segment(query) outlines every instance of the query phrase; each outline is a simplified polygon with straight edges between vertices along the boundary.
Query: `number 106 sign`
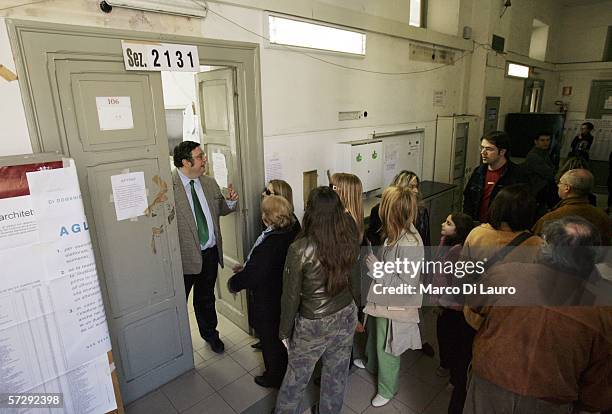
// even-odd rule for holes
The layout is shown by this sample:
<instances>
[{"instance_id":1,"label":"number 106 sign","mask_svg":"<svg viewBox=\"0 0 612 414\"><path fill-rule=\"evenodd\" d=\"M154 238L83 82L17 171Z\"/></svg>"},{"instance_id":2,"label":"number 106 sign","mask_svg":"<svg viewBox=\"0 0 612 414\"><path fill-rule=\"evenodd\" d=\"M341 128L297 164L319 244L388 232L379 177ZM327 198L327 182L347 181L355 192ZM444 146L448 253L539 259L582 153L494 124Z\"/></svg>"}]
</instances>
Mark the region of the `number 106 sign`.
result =
<instances>
[{"instance_id":1,"label":"number 106 sign","mask_svg":"<svg viewBox=\"0 0 612 414\"><path fill-rule=\"evenodd\" d=\"M181 71L200 72L197 46L184 45L161 43L140 43L136 42L122 41L123 56L126 70L151 71Z\"/></svg>"}]
</instances>

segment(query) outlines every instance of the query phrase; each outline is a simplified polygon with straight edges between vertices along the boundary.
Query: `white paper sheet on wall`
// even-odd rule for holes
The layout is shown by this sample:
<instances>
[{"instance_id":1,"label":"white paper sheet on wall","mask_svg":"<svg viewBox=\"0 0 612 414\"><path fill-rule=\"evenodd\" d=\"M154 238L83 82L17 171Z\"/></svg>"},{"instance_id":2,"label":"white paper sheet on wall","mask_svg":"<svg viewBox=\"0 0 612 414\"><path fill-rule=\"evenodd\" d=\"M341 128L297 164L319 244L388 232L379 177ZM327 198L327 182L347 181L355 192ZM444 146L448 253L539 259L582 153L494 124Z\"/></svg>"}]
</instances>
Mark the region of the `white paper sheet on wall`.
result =
<instances>
[{"instance_id":1,"label":"white paper sheet on wall","mask_svg":"<svg viewBox=\"0 0 612 414\"><path fill-rule=\"evenodd\" d=\"M38 241L37 225L32 206L30 196L13 197L0 200L0 250L30 244Z\"/></svg>"},{"instance_id":2,"label":"white paper sheet on wall","mask_svg":"<svg viewBox=\"0 0 612 414\"><path fill-rule=\"evenodd\" d=\"M265 156L265 177L266 185L270 181L276 179L283 179L283 166L279 154L275 153Z\"/></svg>"},{"instance_id":3,"label":"white paper sheet on wall","mask_svg":"<svg viewBox=\"0 0 612 414\"><path fill-rule=\"evenodd\" d=\"M124 96L122 97L96 97L96 104L100 129L101 131L118 130L132 129L134 126L132 113L131 100L130 96Z\"/></svg>"},{"instance_id":4,"label":"white paper sheet on wall","mask_svg":"<svg viewBox=\"0 0 612 414\"><path fill-rule=\"evenodd\" d=\"M51 392L46 386L50 381L74 378L73 372L95 360L102 360L110 349L110 339L96 269L94 256L75 169L73 165L68 168L37 171L26 174L31 195L0 200L0 209L6 205L20 212L31 208L34 212L37 237L29 237L30 231L22 226L9 238L17 241L18 246L3 245L0 249L0 261L3 265L2 284L0 288L0 354L3 358L3 392L33 392L44 383L46 392ZM85 391L104 402L96 405L105 409L114 403L112 384L109 392L108 360L106 358L107 377L98 375L98 379L107 385L93 386ZM76 402L82 396L74 387L78 384L58 388L58 392L63 392L66 398L74 397ZM68 410L65 412L97 412L94 410ZM24 235L28 235L28 244Z\"/></svg>"},{"instance_id":5,"label":"white paper sheet on wall","mask_svg":"<svg viewBox=\"0 0 612 414\"><path fill-rule=\"evenodd\" d=\"M189 140L194 141L200 143L199 122L199 117L195 110L195 103L190 103L192 104L187 105L183 111L183 141Z\"/></svg>"},{"instance_id":6,"label":"white paper sheet on wall","mask_svg":"<svg viewBox=\"0 0 612 414\"><path fill-rule=\"evenodd\" d=\"M446 106L446 90L434 90L433 93L433 106L436 107L442 107Z\"/></svg>"},{"instance_id":7,"label":"white paper sheet on wall","mask_svg":"<svg viewBox=\"0 0 612 414\"><path fill-rule=\"evenodd\" d=\"M212 153L212 161L213 173L214 177L218 184L222 188L228 188L228 171L225 156L223 153L217 152Z\"/></svg>"},{"instance_id":8,"label":"white paper sheet on wall","mask_svg":"<svg viewBox=\"0 0 612 414\"><path fill-rule=\"evenodd\" d=\"M384 170L384 185L388 185L394 177L397 172L398 168L399 156L400 147L398 143L392 143L390 142L385 145Z\"/></svg>"},{"instance_id":9,"label":"white paper sheet on wall","mask_svg":"<svg viewBox=\"0 0 612 414\"><path fill-rule=\"evenodd\" d=\"M144 172L134 172L130 173L111 176L111 183L112 187L114 204L117 218L118 221L134 218L145 214L145 210L148 208L145 184Z\"/></svg>"}]
</instances>

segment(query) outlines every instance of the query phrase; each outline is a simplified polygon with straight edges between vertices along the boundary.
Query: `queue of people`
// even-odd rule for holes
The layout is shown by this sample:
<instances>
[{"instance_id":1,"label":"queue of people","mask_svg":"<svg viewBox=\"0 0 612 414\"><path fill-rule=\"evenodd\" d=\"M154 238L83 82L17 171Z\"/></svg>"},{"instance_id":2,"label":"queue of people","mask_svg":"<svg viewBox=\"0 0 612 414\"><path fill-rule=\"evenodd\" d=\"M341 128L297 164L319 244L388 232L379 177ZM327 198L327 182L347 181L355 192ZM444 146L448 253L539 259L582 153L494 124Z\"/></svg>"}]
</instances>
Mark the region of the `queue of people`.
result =
<instances>
[{"instance_id":1,"label":"queue of people","mask_svg":"<svg viewBox=\"0 0 612 414\"><path fill-rule=\"evenodd\" d=\"M482 164L471 176L464 193L464 212L451 212L441 226L441 245L427 253L430 242L429 213L419 200L419 178L409 170L400 172L383 192L381 203L373 208L367 228L364 224L361 180L351 173L332 174L329 186L315 188L308 197L301 227L293 211L291 186L280 179L269 182L262 195L262 230L243 265L235 267L227 288L233 293L247 288L251 295L250 318L264 356L265 372L254 379L259 386L279 388L275 413L303 413L302 398L318 361L321 365L319 413L341 413L350 364L376 375L377 392L370 402L375 408L386 404L399 392L401 354L426 347L421 328L423 306L437 308L437 338L440 363L437 374L449 377L453 388L448 413L554 413L575 410L603 411L612 409L612 308L572 306L584 303L585 295L571 295L572 287L583 289L597 262L594 246L610 244L610 220L587 200L593 189L593 176L587 169L569 169L557 182L558 204L536 196L526 170L509 160L507 135L497 131L481 139ZM443 287L461 284L461 277L422 269L409 275L395 270L376 271L378 263L424 262L427 258L448 263L470 260L487 263L477 282L492 286L519 281L523 288L537 290L529 306L508 305L503 297L492 297L489 303L471 303L462 294L407 294L406 290L425 283ZM209 205L182 175L194 181L201 151L190 146L175 151L175 163L183 173L175 184L175 192L186 194L193 214L189 238L208 248L200 234L197 204L207 204L208 217L229 213L239 197L232 190L227 199L219 198L218 185L212 192L219 205ZM556 286L556 274L571 275L572 282L554 297L563 297L562 303L550 300L547 288ZM353 357L354 334L365 331L367 338L363 357ZM213 333L217 320L197 317L201 334ZM551 171L542 168L538 189L549 188ZM533 157L541 157L547 140L539 135ZM374 286L404 291L400 294L381 295ZM568 247L580 251L580 259L568 258ZM221 242L216 222L212 229L219 251ZM215 352L219 347L214 336L207 340ZM185 274L187 295L194 278ZM202 250L202 260L210 260L207 249ZM202 186L213 186L204 179Z\"/></svg>"}]
</instances>

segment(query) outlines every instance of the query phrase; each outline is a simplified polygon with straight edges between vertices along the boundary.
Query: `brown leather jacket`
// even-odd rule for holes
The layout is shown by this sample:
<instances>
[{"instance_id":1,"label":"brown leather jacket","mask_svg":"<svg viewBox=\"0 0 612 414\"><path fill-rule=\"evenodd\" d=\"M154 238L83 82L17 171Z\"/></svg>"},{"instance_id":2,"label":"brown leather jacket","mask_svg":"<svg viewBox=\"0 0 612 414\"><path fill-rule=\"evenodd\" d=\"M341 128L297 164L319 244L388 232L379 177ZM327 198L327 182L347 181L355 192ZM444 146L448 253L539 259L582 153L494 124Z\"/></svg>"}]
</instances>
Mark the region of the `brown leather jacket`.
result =
<instances>
[{"instance_id":1,"label":"brown leather jacket","mask_svg":"<svg viewBox=\"0 0 612 414\"><path fill-rule=\"evenodd\" d=\"M323 268L315 254L315 246L308 238L304 237L297 240L290 246L287 254L283 279L283 289L281 301L281 317L279 331L279 338L283 339L291 337L296 314L308 319L319 319L337 312L347 306L354 300L349 286L335 296L330 296L326 289L327 278ZM347 275L350 281L350 270Z\"/></svg>"}]
</instances>

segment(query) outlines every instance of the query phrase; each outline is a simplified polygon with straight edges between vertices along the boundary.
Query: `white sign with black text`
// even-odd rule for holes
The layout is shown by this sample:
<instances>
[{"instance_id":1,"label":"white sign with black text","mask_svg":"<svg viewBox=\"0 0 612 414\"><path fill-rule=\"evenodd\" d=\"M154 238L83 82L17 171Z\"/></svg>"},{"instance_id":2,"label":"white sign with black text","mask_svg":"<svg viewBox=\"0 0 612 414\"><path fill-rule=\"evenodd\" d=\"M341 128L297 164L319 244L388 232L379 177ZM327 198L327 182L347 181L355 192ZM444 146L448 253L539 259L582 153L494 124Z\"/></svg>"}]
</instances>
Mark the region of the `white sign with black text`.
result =
<instances>
[{"instance_id":1,"label":"white sign with black text","mask_svg":"<svg viewBox=\"0 0 612 414\"><path fill-rule=\"evenodd\" d=\"M151 71L176 71L199 72L199 60L197 46L161 43L145 43L122 41L123 56L126 70Z\"/></svg>"},{"instance_id":2,"label":"white sign with black text","mask_svg":"<svg viewBox=\"0 0 612 414\"><path fill-rule=\"evenodd\" d=\"M101 131L120 130L130 129L134 128L133 117L132 113L131 100L130 96L116 97L96 97L96 106L98 114L99 126Z\"/></svg>"}]
</instances>

